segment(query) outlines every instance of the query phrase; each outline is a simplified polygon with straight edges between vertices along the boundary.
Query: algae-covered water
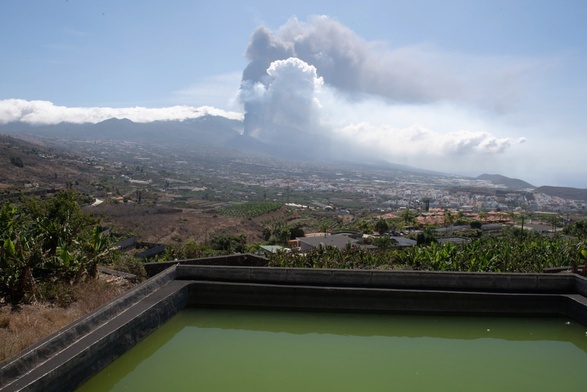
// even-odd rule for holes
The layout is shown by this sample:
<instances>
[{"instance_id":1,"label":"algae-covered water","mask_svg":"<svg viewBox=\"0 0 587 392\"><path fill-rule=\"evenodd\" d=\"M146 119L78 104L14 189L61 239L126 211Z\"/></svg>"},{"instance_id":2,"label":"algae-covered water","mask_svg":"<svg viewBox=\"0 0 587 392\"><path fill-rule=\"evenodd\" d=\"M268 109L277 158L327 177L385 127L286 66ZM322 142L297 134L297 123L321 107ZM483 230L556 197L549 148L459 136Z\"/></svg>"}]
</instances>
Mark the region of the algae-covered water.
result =
<instances>
[{"instance_id":1,"label":"algae-covered water","mask_svg":"<svg viewBox=\"0 0 587 392\"><path fill-rule=\"evenodd\" d=\"M532 318L320 313L210 309L186 309L80 387L77 391L241 391L432 391L549 391L583 391L587 386L587 328L572 320L561 318Z\"/></svg>"}]
</instances>

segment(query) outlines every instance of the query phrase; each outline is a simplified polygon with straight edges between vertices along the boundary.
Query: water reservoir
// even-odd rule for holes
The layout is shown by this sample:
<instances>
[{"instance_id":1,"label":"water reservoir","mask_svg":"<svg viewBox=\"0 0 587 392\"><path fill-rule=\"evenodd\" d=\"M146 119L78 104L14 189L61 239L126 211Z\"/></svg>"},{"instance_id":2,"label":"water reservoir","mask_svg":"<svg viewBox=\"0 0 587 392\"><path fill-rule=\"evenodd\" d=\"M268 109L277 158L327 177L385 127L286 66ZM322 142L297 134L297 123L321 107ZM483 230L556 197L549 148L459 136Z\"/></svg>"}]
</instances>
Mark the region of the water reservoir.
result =
<instances>
[{"instance_id":1,"label":"water reservoir","mask_svg":"<svg viewBox=\"0 0 587 392\"><path fill-rule=\"evenodd\" d=\"M587 327L564 317L518 317L415 315L214 309L189 308L184 310L80 387L77 391L189 391L193 390L214 391L387 391L391 390L433 391L574 391L583 390L587 384Z\"/></svg>"}]
</instances>

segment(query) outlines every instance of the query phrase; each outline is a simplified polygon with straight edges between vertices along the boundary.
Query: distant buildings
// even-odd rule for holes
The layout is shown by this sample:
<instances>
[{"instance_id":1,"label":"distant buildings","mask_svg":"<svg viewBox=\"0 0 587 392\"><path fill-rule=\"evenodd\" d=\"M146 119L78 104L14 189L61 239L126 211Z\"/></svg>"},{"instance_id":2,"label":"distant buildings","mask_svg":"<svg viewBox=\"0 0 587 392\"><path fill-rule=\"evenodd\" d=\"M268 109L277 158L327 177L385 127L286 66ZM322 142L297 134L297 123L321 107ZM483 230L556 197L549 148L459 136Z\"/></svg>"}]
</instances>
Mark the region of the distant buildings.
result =
<instances>
[{"instance_id":1,"label":"distant buildings","mask_svg":"<svg viewBox=\"0 0 587 392\"><path fill-rule=\"evenodd\" d=\"M337 234L332 235L325 233L324 235L320 235L305 237L299 237L294 240L290 241L289 246L293 248L297 248L304 253L320 246L326 247L330 246L338 249L343 250L349 246L357 246L369 248L375 248L374 246L368 245L362 245L355 239L345 235Z\"/></svg>"}]
</instances>

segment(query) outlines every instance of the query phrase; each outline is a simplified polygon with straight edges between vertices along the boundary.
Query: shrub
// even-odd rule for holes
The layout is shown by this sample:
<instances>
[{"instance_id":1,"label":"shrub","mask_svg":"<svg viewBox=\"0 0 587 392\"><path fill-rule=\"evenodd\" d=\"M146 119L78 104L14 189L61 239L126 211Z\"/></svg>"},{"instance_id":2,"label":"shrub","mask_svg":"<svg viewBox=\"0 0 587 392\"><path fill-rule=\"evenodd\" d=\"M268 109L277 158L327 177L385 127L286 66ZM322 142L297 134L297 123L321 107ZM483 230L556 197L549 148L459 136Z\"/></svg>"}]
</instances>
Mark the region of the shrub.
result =
<instances>
[{"instance_id":1,"label":"shrub","mask_svg":"<svg viewBox=\"0 0 587 392\"><path fill-rule=\"evenodd\" d=\"M24 167L24 164L21 158L19 157L12 157L11 156L10 161L13 165L21 168Z\"/></svg>"},{"instance_id":2,"label":"shrub","mask_svg":"<svg viewBox=\"0 0 587 392\"><path fill-rule=\"evenodd\" d=\"M474 220L470 222L470 227L474 229L480 229L482 226L482 222L478 220Z\"/></svg>"},{"instance_id":3,"label":"shrub","mask_svg":"<svg viewBox=\"0 0 587 392\"><path fill-rule=\"evenodd\" d=\"M113 269L123 272L135 275L140 282L145 279L147 275L143 264L140 260L129 255L123 254L116 258L116 259L112 265Z\"/></svg>"}]
</instances>

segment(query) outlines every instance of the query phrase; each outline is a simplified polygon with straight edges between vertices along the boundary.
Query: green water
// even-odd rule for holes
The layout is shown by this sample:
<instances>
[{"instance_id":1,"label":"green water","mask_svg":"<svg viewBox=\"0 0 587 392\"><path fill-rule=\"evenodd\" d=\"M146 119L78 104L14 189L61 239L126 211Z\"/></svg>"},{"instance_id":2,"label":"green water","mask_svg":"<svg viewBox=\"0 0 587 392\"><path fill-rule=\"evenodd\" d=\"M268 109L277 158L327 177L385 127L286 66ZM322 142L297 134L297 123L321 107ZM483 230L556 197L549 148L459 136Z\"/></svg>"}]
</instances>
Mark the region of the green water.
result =
<instances>
[{"instance_id":1,"label":"green water","mask_svg":"<svg viewBox=\"0 0 587 392\"><path fill-rule=\"evenodd\" d=\"M523 318L347 314L207 309L186 309L79 388L78 391L282 391L503 391L587 391L587 328L571 320L559 318Z\"/></svg>"}]
</instances>

